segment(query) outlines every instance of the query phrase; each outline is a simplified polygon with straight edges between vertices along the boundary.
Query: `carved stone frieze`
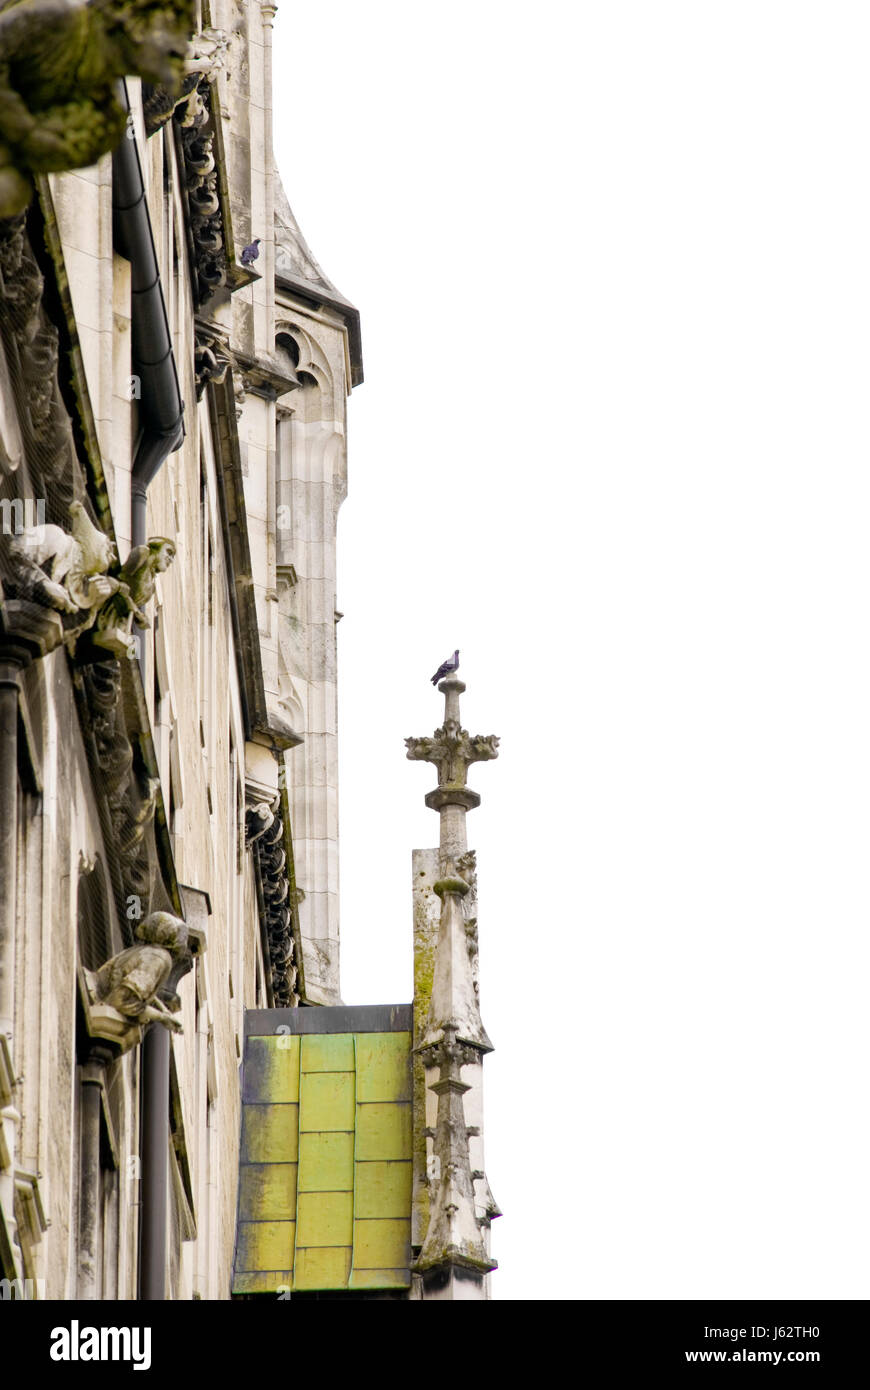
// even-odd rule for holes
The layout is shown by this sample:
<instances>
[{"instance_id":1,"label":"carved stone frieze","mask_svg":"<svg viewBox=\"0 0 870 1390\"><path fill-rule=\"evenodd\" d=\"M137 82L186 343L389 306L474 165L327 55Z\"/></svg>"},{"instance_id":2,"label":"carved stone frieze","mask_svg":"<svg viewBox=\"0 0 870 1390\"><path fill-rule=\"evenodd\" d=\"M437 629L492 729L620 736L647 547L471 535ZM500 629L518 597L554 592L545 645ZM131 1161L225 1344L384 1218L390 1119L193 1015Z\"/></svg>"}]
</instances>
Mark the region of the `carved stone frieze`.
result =
<instances>
[{"instance_id":1,"label":"carved stone frieze","mask_svg":"<svg viewBox=\"0 0 870 1390\"><path fill-rule=\"evenodd\" d=\"M184 62L184 76L179 90L175 91L162 85L154 86L147 92L143 104L146 132L150 135L167 123L177 110L181 125L192 124L201 107L201 99L197 87L202 76L211 82L223 66L229 39L223 30L207 28L189 39Z\"/></svg>"},{"instance_id":2,"label":"carved stone frieze","mask_svg":"<svg viewBox=\"0 0 870 1390\"><path fill-rule=\"evenodd\" d=\"M111 804L120 789L126 785L133 761L133 752L119 713L118 703L121 683L121 669L117 660L92 664L87 670L85 678L89 696L92 726L103 783Z\"/></svg>"},{"instance_id":3,"label":"carved stone frieze","mask_svg":"<svg viewBox=\"0 0 870 1390\"><path fill-rule=\"evenodd\" d=\"M195 114L191 115L186 106L184 117L180 117L181 107L176 113L176 122L180 132L190 213L190 230L192 239L196 298L199 305L204 304L227 280L227 259L224 230L213 148L215 135L210 128L211 116L211 93L208 78L201 76L191 94L196 96L198 104Z\"/></svg>"},{"instance_id":4,"label":"carved stone frieze","mask_svg":"<svg viewBox=\"0 0 870 1390\"><path fill-rule=\"evenodd\" d=\"M73 496L73 449L70 423L57 383L58 331L46 314L42 303L44 284L26 233L25 215L0 221L0 318L7 358L16 382L16 397L33 493L40 496L52 495L55 519L63 520Z\"/></svg>"},{"instance_id":5,"label":"carved stone frieze","mask_svg":"<svg viewBox=\"0 0 870 1390\"><path fill-rule=\"evenodd\" d=\"M293 931L293 898L284 843L284 828L278 801L275 806L262 802L248 808L246 819L246 842L255 854L262 888L270 961L271 983L275 1007L294 1007L300 1002L296 988L297 972Z\"/></svg>"},{"instance_id":6,"label":"carved stone frieze","mask_svg":"<svg viewBox=\"0 0 870 1390\"><path fill-rule=\"evenodd\" d=\"M146 833L154 817L158 784L154 779L139 777L134 767L134 752L126 728L122 701L123 671L119 661L99 661L81 668L80 677L85 706L86 731L93 741L94 772L97 785L105 798L106 813L102 832L113 842L119 877L119 910L123 918L126 905L134 898L144 909L150 904L153 870Z\"/></svg>"}]
</instances>

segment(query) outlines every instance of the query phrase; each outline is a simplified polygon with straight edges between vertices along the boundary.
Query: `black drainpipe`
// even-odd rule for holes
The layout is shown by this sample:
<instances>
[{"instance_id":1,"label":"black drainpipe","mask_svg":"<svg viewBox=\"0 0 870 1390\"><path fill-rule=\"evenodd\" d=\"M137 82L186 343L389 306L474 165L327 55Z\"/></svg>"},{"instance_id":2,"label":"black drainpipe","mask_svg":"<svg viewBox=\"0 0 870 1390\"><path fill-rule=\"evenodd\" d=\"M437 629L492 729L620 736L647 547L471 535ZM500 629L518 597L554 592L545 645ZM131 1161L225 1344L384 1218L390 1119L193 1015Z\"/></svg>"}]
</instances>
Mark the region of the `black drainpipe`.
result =
<instances>
[{"instance_id":1,"label":"black drainpipe","mask_svg":"<svg viewBox=\"0 0 870 1390\"><path fill-rule=\"evenodd\" d=\"M135 138L124 138L113 156L113 234L115 249L132 263L131 364L134 375L139 378L141 431L133 463L131 483L131 535L133 547L146 543L147 489L168 455L180 447L184 437L183 409L138 152ZM139 1299L151 1301L166 1299L170 1044L167 1028L151 1023L143 1041L141 1063L141 1181ZM140 644L139 657L144 676L144 652ZM128 106L126 88L123 83L122 101Z\"/></svg>"},{"instance_id":2,"label":"black drainpipe","mask_svg":"<svg viewBox=\"0 0 870 1390\"><path fill-rule=\"evenodd\" d=\"M141 432L133 463L131 483L131 534L133 546L144 544L147 489L168 455L180 447L184 437L184 406L179 387L137 146L135 138L125 138L113 156L114 247L130 262L132 269L132 372L139 379Z\"/></svg>"}]
</instances>

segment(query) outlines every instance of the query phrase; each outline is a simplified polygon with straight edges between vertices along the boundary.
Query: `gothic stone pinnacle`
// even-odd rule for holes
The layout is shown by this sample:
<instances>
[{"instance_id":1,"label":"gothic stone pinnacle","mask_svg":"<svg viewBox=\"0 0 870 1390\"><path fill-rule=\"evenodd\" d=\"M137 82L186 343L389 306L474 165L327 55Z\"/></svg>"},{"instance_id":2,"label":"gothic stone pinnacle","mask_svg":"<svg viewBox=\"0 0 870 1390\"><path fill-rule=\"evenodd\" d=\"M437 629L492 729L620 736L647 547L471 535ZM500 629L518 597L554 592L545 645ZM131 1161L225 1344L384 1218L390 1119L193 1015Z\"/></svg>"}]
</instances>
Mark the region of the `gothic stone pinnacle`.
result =
<instances>
[{"instance_id":1,"label":"gothic stone pinnacle","mask_svg":"<svg viewBox=\"0 0 870 1390\"><path fill-rule=\"evenodd\" d=\"M475 762L491 760L498 756L499 737L492 735L471 735L461 726L459 696L467 688L457 677L447 677L437 687L445 695L445 711L443 725L430 737L405 739L408 759L431 762L438 768L439 786L425 796L425 805L441 813L441 854L455 856L465 851L464 817L466 812L480 805L480 796L467 786L468 769Z\"/></svg>"}]
</instances>

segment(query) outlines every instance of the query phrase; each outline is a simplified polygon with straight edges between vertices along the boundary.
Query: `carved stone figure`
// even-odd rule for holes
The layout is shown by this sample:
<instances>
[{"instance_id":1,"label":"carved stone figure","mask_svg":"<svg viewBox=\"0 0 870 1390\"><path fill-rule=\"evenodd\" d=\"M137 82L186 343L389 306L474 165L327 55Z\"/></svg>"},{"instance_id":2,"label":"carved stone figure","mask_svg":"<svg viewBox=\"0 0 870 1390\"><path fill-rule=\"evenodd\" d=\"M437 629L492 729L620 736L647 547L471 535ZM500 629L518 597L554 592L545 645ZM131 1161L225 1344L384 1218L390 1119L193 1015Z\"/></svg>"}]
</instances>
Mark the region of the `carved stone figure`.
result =
<instances>
[{"instance_id":1,"label":"carved stone figure","mask_svg":"<svg viewBox=\"0 0 870 1390\"><path fill-rule=\"evenodd\" d=\"M212 341L206 341L198 336L195 348L196 399L200 399L206 387L210 383L217 385L222 384L231 365L229 353Z\"/></svg>"},{"instance_id":2,"label":"carved stone figure","mask_svg":"<svg viewBox=\"0 0 870 1390\"><path fill-rule=\"evenodd\" d=\"M114 545L104 533L92 523L81 502L72 502L70 509L72 535L53 524L31 526L9 542L10 570L9 591L62 612L73 614L83 610L91 610L116 592L120 583L104 573L116 557Z\"/></svg>"},{"instance_id":3,"label":"carved stone figure","mask_svg":"<svg viewBox=\"0 0 870 1390\"><path fill-rule=\"evenodd\" d=\"M116 94L116 81L131 73L175 91L182 76L189 37L194 28L193 0L18 0L0 12L0 217L11 217L26 207L32 195L31 174L86 167L114 148L123 136L127 114Z\"/></svg>"},{"instance_id":4,"label":"carved stone figure","mask_svg":"<svg viewBox=\"0 0 870 1390\"><path fill-rule=\"evenodd\" d=\"M201 76L186 105L177 107L176 117L181 133L185 180L191 213L190 225L196 274L195 291L198 305L204 304L218 288L226 283L227 267L225 237L213 147L214 131L206 128L211 124L211 92L209 76Z\"/></svg>"},{"instance_id":5,"label":"carved stone figure","mask_svg":"<svg viewBox=\"0 0 870 1390\"><path fill-rule=\"evenodd\" d=\"M259 867L266 917L273 999L276 1007L295 1007L300 999L295 989L297 977L292 908L294 894L288 874L287 857L283 847L284 831L279 799L272 805L264 801L248 807L245 826L246 846L254 848ZM297 889L295 896L297 904L304 895Z\"/></svg>"},{"instance_id":6,"label":"carved stone figure","mask_svg":"<svg viewBox=\"0 0 870 1390\"><path fill-rule=\"evenodd\" d=\"M141 943L123 950L100 967L93 978L93 991L97 1002L106 1005L133 1022L139 1024L155 1021L176 1032L182 1032L181 1024L158 997L158 991L165 985L176 957L185 954L188 946L188 931L185 922L166 912L153 912L140 923L137 934Z\"/></svg>"},{"instance_id":7,"label":"carved stone figure","mask_svg":"<svg viewBox=\"0 0 870 1390\"><path fill-rule=\"evenodd\" d=\"M147 134L152 134L169 120L177 110L181 126L192 126L203 109L198 83L203 76L212 83L223 65L230 39L225 32L218 29L206 28L189 39L184 64L184 75L179 92L172 92L161 86L153 87L145 100L143 110Z\"/></svg>"},{"instance_id":8,"label":"carved stone figure","mask_svg":"<svg viewBox=\"0 0 870 1390\"><path fill-rule=\"evenodd\" d=\"M94 637L94 644L119 655L133 656L136 649L131 627L134 621L141 629L150 626L150 621L144 611L144 605L153 597L156 574L167 570L177 551L174 542L165 537L152 538L144 545L134 547L121 569L115 593L108 600L99 612Z\"/></svg>"}]
</instances>

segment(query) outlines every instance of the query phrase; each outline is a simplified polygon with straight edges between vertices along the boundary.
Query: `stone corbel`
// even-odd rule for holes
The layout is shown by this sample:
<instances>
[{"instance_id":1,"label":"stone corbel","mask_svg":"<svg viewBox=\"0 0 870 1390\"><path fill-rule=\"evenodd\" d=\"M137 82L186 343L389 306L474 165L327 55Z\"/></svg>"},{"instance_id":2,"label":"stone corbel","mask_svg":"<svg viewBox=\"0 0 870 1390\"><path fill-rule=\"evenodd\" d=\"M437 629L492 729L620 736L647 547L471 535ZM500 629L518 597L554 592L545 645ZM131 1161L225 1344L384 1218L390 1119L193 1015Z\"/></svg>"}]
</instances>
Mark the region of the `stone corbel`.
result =
<instances>
[{"instance_id":1,"label":"stone corbel","mask_svg":"<svg viewBox=\"0 0 870 1390\"><path fill-rule=\"evenodd\" d=\"M235 355L235 364L244 373L243 382L245 391L253 393L271 401L276 401L299 387L301 383L295 373L288 373L283 363L262 356L255 358L238 351Z\"/></svg>"}]
</instances>

